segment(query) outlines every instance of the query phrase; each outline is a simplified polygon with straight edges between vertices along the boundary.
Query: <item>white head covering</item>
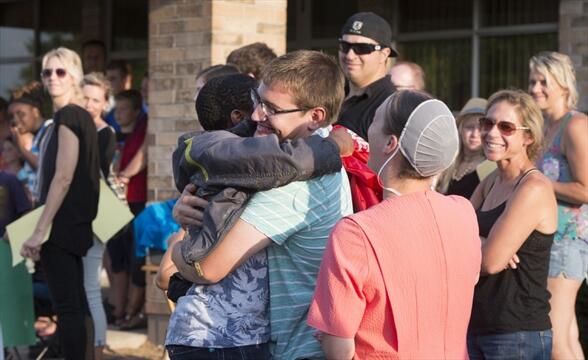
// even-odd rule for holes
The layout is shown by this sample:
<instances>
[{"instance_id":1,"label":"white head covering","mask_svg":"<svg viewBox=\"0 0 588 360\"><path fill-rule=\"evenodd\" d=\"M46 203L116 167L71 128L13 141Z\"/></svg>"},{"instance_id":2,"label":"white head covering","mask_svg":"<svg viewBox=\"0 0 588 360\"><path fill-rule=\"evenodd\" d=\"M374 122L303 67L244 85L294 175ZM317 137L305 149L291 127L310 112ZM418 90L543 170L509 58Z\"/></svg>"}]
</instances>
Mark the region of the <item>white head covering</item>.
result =
<instances>
[{"instance_id":1,"label":"white head covering","mask_svg":"<svg viewBox=\"0 0 588 360\"><path fill-rule=\"evenodd\" d=\"M459 137L454 117L448 107L442 102L436 99L431 99L420 104L412 111L399 139L401 152L413 167L421 176L426 177L437 175L449 167L454 160L459 150Z\"/></svg>"},{"instance_id":2,"label":"white head covering","mask_svg":"<svg viewBox=\"0 0 588 360\"><path fill-rule=\"evenodd\" d=\"M448 168L452 163L457 155L459 148L459 137L454 117L448 107L441 101L434 99L430 99L418 105L410 115L400 136L398 145L396 149L380 168L377 175L378 183L385 189L399 196L401 195L397 190L383 185L380 176L387 163L396 155L399 149L414 169L423 177L431 177L439 174Z\"/></svg>"}]
</instances>

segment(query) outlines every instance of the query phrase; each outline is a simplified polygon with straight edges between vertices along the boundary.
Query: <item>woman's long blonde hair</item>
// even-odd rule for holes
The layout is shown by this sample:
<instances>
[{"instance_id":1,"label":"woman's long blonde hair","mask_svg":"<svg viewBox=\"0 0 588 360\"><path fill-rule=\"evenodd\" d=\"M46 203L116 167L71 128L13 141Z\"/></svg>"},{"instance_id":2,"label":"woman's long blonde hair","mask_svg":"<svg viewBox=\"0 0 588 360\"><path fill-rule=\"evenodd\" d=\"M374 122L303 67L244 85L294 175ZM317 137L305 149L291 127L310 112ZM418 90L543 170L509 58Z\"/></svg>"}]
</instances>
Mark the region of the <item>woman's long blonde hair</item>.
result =
<instances>
[{"instance_id":1,"label":"woman's long blonde hair","mask_svg":"<svg viewBox=\"0 0 588 360\"><path fill-rule=\"evenodd\" d=\"M83 98L81 87L81 83L83 76L82 62L78 54L72 50L64 47L59 47L59 48L51 50L44 55L42 61L42 67L45 68L49 59L54 57L60 60L68 74L73 78L74 82L73 90L74 94L71 100L79 104L82 102Z\"/></svg>"},{"instance_id":2,"label":"woman's long blonde hair","mask_svg":"<svg viewBox=\"0 0 588 360\"><path fill-rule=\"evenodd\" d=\"M486 99L476 98L469 100L455 120L458 130L460 145L458 155L452 165L441 174L437 183L437 190L442 193L446 193L449 187L449 184L454 176L455 172L464 161L465 159L465 152L462 134L464 124L471 119L476 118L478 119L484 116L485 108L477 106L485 106ZM474 103L476 104L475 108L469 108L469 103ZM479 151L483 155L483 150L481 147Z\"/></svg>"},{"instance_id":3,"label":"woman's long blonde hair","mask_svg":"<svg viewBox=\"0 0 588 360\"><path fill-rule=\"evenodd\" d=\"M567 91L566 105L570 109L576 109L578 101L578 92L576 86L576 78L574 66L569 56L557 52L543 51L530 58L529 66L531 71L536 71L546 77L549 73L561 88ZM548 87L553 85L547 83Z\"/></svg>"}]
</instances>

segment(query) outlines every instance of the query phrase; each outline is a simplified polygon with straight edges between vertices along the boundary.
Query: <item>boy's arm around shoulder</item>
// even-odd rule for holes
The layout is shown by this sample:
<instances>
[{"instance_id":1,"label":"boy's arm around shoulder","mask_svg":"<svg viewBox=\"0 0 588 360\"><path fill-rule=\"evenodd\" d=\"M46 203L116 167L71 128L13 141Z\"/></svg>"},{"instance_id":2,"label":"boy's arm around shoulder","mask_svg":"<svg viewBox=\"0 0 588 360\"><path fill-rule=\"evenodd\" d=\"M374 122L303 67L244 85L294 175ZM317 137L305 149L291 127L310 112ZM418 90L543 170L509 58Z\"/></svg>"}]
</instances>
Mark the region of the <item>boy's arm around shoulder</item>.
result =
<instances>
[{"instance_id":1,"label":"boy's arm around shoulder","mask_svg":"<svg viewBox=\"0 0 588 360\"><path fill-rule=\"evenodd\" d=\"M280 143L276 135L260 137L241 137L223 130L199 133L191 137L184 136L179 140L178 149L174 152L173 163L176 185L181 192L189 181L198 186L216 187L221 188L229 186L258 190L265 190L284 185L293 181L299 181L340 171L341 165L338 145L319 136L314 136Z\"/></svg>"}]
</instances>

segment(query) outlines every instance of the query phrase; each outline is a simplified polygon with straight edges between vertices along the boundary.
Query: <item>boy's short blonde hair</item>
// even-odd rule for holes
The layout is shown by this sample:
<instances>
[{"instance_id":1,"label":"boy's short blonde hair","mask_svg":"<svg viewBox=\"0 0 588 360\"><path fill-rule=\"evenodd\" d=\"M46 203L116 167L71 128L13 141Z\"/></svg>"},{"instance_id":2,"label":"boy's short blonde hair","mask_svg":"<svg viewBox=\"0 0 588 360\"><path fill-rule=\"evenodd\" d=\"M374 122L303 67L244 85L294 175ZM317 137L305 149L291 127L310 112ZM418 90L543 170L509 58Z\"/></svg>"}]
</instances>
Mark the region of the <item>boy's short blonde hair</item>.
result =
<instances>
[{"instance_id":1,"label":"boy's short blonde hair","mask_svg":"<svg viewBox=\"0 0 588 360\"><path fill-rule=\"evenodd\" d=\"M324 126L332 124L337 120L344 97L344 89L345 77L335 59L328 55L318 51L300 50L285 54L273 60L265 66L261 74L261 80L267 87L281 87L291 94L298 107L308 109L319 107L324 108L326 113Z\"/></svg>"}]
</instances>

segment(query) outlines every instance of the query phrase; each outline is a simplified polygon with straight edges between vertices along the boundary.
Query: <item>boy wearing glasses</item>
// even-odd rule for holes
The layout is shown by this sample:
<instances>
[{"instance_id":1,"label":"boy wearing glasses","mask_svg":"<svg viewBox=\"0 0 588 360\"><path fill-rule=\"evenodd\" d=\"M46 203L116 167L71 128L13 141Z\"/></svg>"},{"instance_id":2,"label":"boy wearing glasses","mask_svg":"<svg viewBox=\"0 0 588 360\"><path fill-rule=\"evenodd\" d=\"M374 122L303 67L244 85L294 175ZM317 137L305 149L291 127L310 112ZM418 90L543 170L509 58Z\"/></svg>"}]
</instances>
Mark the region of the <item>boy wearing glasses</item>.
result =
<instances>
[{"instance_id":1,"label":"boy wearing glasses","mask_svg":"<svg viewBox=\"0 0 588 360\"><path fill-rule=\"evenodd\" d=\"M201 260L192 264L186 262L181 243L172 250L172 257L181 274L190 281L203 284L219 282L233 271L237 272L246 260L267 248L268 258L270 295L271 349L275 358L310 358L323 356L318 342L314 339L312 330L305 323L306 315L314 289L318 269L329 232L337 220L351 212L351 203L347 182L341 171L307 180L293 182L281 187L255 193L235 223L216 247ZM343 96L344 77L333 59L317 51L298 51L281 56L273 61L264 69L259 87L252 95L255 107L251 118L256 124L255 137L267 136L267 141L275 144L304 139L317 132L324 132L326 127L336 119ZM204 206L208 203L185 193L178 203ZM273 177L285 165L270 160L264 165L269 169L268 176ZM226 144L207 142L207 155L212 156ZM231 152L231 159L217 159L238 164L249 160ZM256 143L256 139L242 139L243 143ZM307 161L316 164L311 156ZM180 221L185 225L191 223Z\"/></svg>"},{"instance_id":2,"label":"boy wearing glasses","mask_svg":"<svg viewBox=\"0 0 588 360\"><path fill-rule=\"evenodd\" d=\"M342 28L339 40L339 63L348 81L349 89L342 107L337 123L349 129L367 141L367 133L377 107L389 96L394 92L395 88L388 79L386 65L389 57L397 57L398 53L391 47L392 33L389 25L386 20L372 12L363 12L352 15L346 22Z\"/></svg>"}]
</instances>

